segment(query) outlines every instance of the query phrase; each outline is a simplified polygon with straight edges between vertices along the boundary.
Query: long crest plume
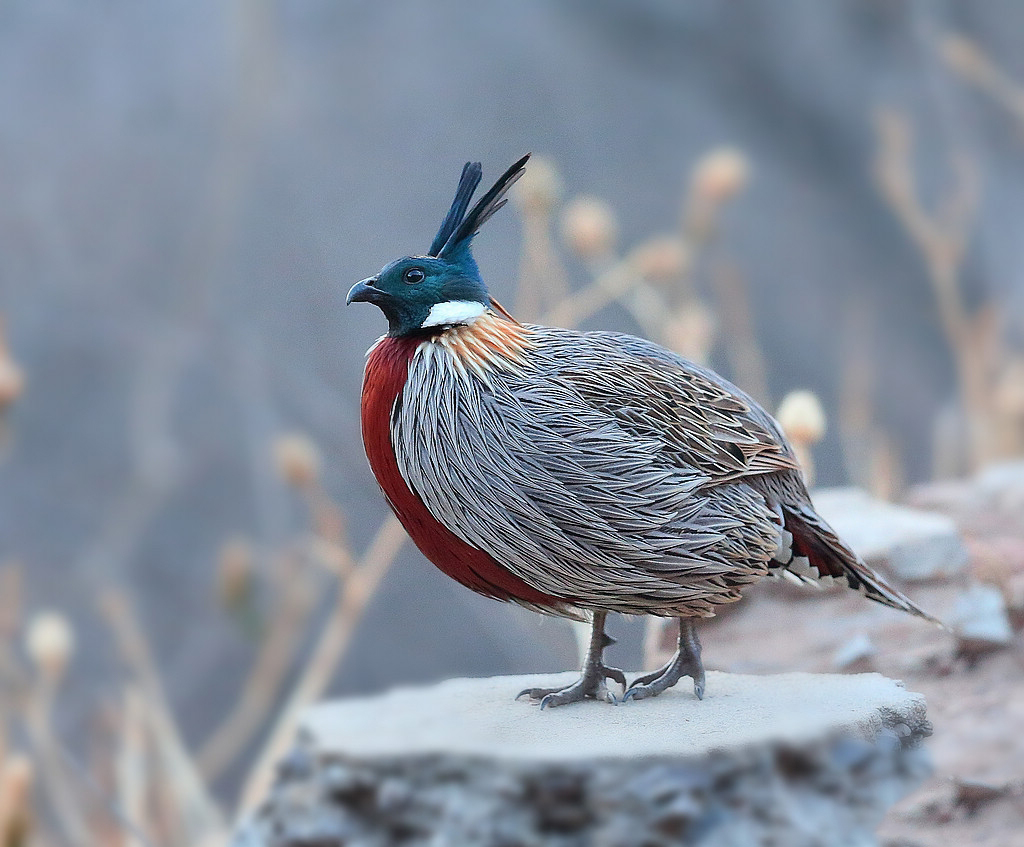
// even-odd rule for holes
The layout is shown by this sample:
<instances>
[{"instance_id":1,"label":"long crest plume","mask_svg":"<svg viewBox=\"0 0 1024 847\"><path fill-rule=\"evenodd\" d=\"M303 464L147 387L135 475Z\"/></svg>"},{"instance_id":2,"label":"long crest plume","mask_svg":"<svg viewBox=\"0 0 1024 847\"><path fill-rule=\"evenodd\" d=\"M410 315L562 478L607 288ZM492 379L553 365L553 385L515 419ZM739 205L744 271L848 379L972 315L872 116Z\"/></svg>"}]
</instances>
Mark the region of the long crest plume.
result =
<instances>
[{"instance_id":1,"label":"long crest plume","mask_svg":"<svg viewBox=\"0 0 1024 847\"><path fill-rule=\"evenodd\" d=\"M481 178L481 163L465 163L455 199L431 246L429 255L444 258L453 255L466 245L488 219L507 203L506 193L523 174L530 154L526 154L506 171L466 215L466 209Z\"/></svg>"},{"instance_id":2,"label":"long crest plume","mask_svg":"<svg viewBox=\"0 0 1024 847\"><path fill-rule=\"evenodd\" d=\"M432 242L427 255L432 256L438 256L444 246L463 219L472 197L482 177L482 167L480 162L467 162L464 166L455 197L448 212Z\"/></svg>"}]
</instances>

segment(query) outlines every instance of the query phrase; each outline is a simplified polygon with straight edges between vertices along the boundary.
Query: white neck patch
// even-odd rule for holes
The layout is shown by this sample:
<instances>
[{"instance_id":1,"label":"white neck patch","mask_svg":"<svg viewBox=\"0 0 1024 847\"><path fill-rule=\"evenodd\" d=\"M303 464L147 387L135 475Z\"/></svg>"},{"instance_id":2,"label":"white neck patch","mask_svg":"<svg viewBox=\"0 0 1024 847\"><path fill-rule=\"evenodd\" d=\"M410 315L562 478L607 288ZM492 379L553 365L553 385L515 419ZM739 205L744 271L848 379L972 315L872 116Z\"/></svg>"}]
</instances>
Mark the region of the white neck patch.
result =
<instances>
[{"instance_id":1,"label":"white neck patch","mask_svg":"<svg viewBox=\"0 0 1024 847\"><path fill-rule=\"evenodd\" d=\"M480 302L456 300L437 303L431 308L426 318L421 325L421 328L450 325L467 324L484 314L486 306Z\"/></svg>"}]
</instances>

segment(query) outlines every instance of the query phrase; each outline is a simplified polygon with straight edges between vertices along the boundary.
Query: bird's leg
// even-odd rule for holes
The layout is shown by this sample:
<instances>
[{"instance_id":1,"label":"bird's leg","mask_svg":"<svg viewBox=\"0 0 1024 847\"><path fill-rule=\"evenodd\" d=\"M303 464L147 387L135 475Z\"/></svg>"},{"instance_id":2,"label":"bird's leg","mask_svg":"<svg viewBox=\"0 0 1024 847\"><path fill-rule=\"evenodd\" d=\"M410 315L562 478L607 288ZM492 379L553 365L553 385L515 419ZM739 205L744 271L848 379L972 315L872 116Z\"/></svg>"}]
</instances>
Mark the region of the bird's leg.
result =
<instances>
[{"instance_id":1,"label":"bird's leg","mask_svg":"<svg viewBox=\"0 0 1024 847\"><path fill-rule=\"evenodd\" d=\"M613 679L625 687L626 681L623 671L605 666L602 660L603 650L615 641L604 632L606 612L594 611L591 636L586 658L583 665L581 678L570 686L560 689L527 689L519 693L516 699L527 695L531 701L539 701L541 708L558 706L581 701L588 698L615 703L617 698L607 689L606 679Z\"/></svg>"},{"instance_id":2,"label":"bird's leg","mask_svg":"<svg viewBox=\"0 0 1024 847\"><path fill-rule=\"evenodd\" d=\"M624 699L644 699L655 696L673 686L684 676L690 676L694 682L694 690L698 699L702 699L705 688L705 673L701 659L701 647L693 621L687 618L680 618L678 650L672 659L661 669L636 679L625 693Z\"/></svg>"}]
</instances>

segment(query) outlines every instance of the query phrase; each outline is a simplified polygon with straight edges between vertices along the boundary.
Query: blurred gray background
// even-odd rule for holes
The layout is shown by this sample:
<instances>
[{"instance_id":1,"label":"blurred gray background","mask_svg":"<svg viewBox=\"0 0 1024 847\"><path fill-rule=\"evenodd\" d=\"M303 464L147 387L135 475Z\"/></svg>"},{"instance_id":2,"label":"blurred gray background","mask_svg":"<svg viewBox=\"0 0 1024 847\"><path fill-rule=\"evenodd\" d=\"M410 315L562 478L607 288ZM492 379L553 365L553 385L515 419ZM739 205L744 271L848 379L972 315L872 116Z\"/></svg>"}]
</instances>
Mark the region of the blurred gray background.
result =
<instances>
[{"instance_id":1,"label":"blurred gray background","mask_svg":"<svg viewBox=\"0 0 1024 847\"><path fill-rule=\"evenodd\" d=\"M842 362L841 318L853 302L869 316L876 415L897 440L909 480L930 476L930 424L953 392L953 368L921 259L870 179L876 111L885 106L903 109L916 126L918 173L926 199L938 197L949 179L950 150L965 151L979 164L983 196L965 273L972 298L998 297L1016 315L1022 306L1024 167L1022 136L1006 112L953 75L938 57L936 41L951 30L972 37L1011 75L1024 80L1024 6L1013 2L642 0L392 3L261 0L159 2L14 1L0 4L0 303L11 351L28 376L26 392L11 413L0 461L0 559L22 561L30 578L26 605L67 609L80 637L64 719L74 725L95 707L118 663L93 607L96 590L113 582L128 586L158 654L168 690L190 738L203 736L238 690L255 645L218 607L213 586L216 552L227 536L244 533L266 551L286 543L305 519L300 502L274 475L270 446L283 431L306 431L323 452L325 488L345 507L355 549L363 549L386 511L363 457L357 425L363 352L385 327L375 310L343 307L347 287L399 255L424 251L447 208L463 161L481 159L487 182L527 150L549 157L560 169L566 194L594 193L614 204L625 244L674 227L690 167L703 152L725 143L745 151L752 165L751 185L729 211L722 238L748 283L773 396L807 386L834 408ZM567 627L481 599L445 578L408 546L375 599L333 687L336 692L374 691L394 682L566 668L577 660ZM476 254L486 280L500 300L516 281L521 239L519 220L510 207L477 238ZM820 482L839 485L847 476L833 428L819 454ZM617 662L638 664L638 623L620 622ZM636 330L623 310L609 307L586 326Z\"/></svg>"}]
</instances>

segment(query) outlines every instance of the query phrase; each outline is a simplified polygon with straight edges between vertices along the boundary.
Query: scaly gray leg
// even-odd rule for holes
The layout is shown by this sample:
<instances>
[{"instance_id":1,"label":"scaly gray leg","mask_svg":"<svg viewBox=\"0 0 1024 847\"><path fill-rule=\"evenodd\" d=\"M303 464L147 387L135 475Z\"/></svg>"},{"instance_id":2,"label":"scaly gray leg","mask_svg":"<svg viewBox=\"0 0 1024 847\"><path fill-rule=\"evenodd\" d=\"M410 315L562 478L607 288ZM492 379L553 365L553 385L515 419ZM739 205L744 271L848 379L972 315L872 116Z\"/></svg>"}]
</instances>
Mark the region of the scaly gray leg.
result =
<instances>
[{"instance_id":1,"label":"scaly gray leg","mask_svg":"<svg viewBox=\"0 0 1024 847\"><path fill-rule=\"evenodd\" d=\"M684 676L690 676L694 682L694 690L698 700L703 698L705 687L705 674L701 659L701 647L693 621L687 618L679 618L680 627L678 649L673 658L662 668L655 672L636 679L625 693L624 700L634 699L639 700L655 696L673 686Z\"/></svg>"},{"instance_id":2,"label":"scaly gray leg","mask_svg":"<svg viewBox=\"0 0 1024 847\"><path fill-rule=\"evenodd\" d=\"M622 671L604 665L602 659L603 650L615 641L603 632L607 612L597 611L593 616L591 638L586 658L583 665L581 678L571 685L561 689L527 689L519 693L516 699L527 695L533 702L540 701L540 708L559 706L589 698L614 703L618 700L608 689L605 680L612 679L626 687L626 680Z\"/></svg>"}]
</instances>

